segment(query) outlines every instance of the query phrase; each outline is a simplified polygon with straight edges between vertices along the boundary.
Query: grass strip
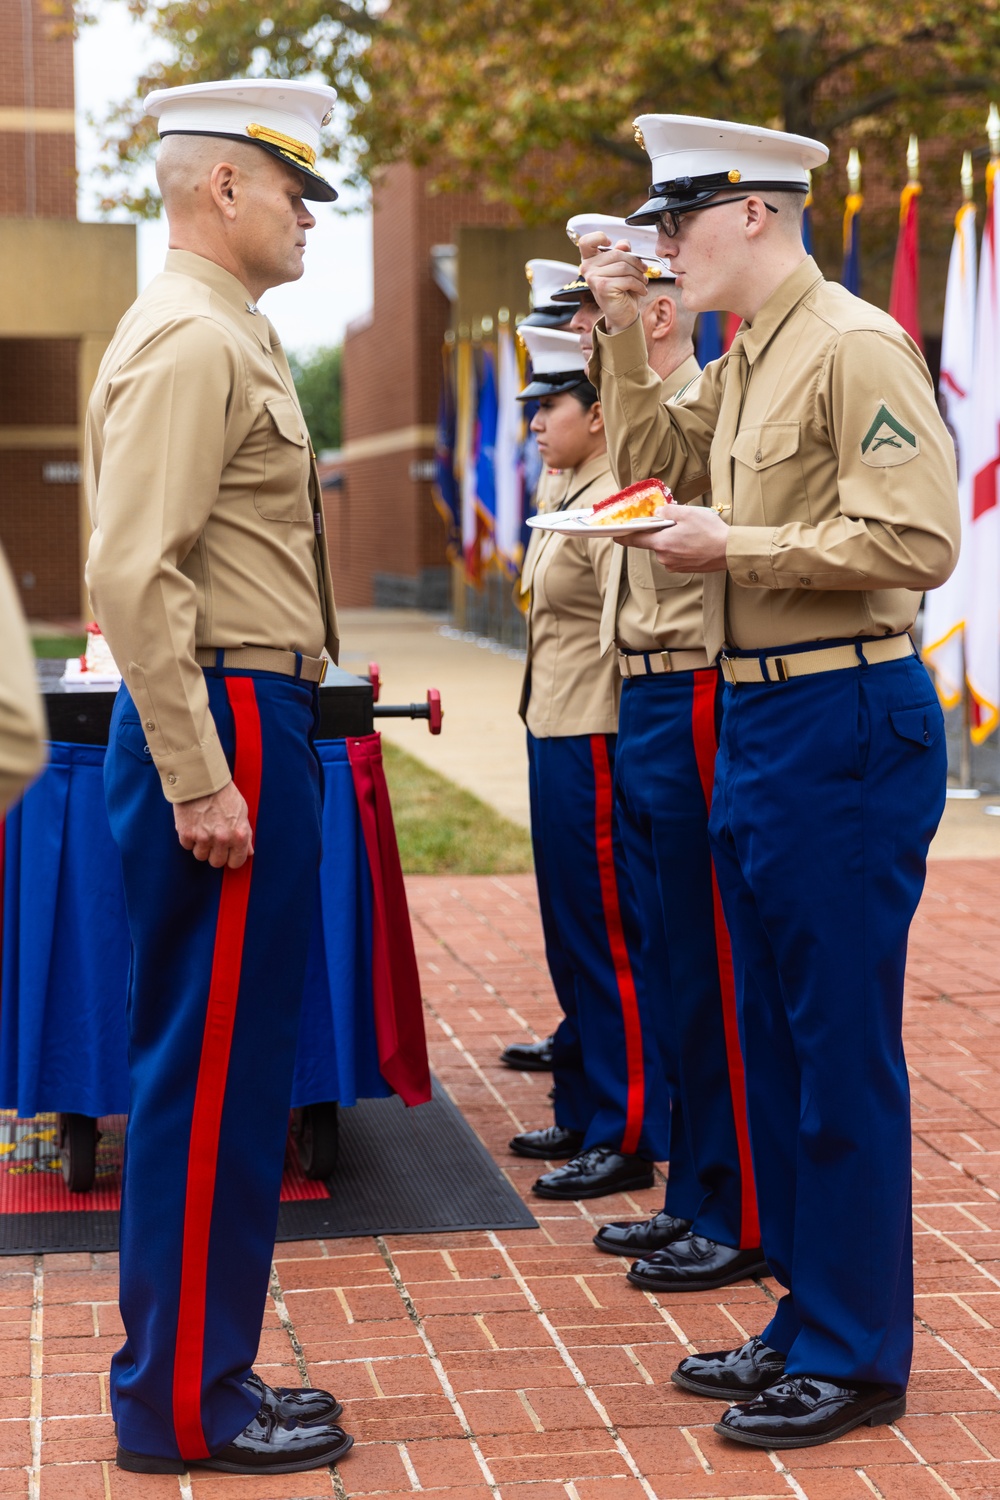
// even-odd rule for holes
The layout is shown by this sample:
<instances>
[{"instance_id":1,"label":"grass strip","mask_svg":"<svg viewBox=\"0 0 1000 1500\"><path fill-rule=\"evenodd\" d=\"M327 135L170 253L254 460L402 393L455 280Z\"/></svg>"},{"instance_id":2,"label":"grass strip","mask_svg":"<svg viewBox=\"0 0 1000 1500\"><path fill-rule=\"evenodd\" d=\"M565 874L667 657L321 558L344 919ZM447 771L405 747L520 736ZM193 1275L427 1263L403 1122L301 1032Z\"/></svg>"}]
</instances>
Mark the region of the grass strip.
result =
<instances>
[{"instance_id":1,"label":"grass strip","mask_svg":"<svg viewBox=\"0 0 1000 1500\"><path fill-rule=\"evenodd\" d=\"M69 658L82 655L86 648L86 635L54 635L52 636L34 636L32 642L35 656L39 658Z\"/></svg>"},{"instance_id":2,"label":"grass strip","mask_svg":"<svg viewBox=\"0 0 1000 1500\"><path fill-rule=\"evenodd\" d=\"M415 757L383 738L382 747L384 768L391 799L403 873L411 874L501 874L529 872L533 867L530 833L507 819L467 791L423 764Z\"/></svg>"}]
</instances>

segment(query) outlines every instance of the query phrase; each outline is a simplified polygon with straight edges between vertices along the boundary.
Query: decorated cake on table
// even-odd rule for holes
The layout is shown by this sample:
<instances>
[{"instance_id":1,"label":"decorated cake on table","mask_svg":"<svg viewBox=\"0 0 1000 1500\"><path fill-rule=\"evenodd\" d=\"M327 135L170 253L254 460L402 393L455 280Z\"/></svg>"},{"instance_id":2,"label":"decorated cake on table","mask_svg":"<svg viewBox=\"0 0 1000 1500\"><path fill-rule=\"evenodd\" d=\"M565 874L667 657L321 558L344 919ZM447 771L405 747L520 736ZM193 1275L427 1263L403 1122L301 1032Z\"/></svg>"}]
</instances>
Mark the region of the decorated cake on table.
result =
<instances>
[{"instance_id":1,"label":"decorated cake on table","mask_svg":"<svg viewBox=\"0 0 1000 1500\"><path fill-rule=\"evenodd\" d=\"M83 655L67 659L65 671L61 680L67 685L117 687L121 681L121 676L106 640L96 622L92 622L86 627L87 637L86 651Z\"/></svg>"},{"instance_id":2,"label":"decorated cake on table","mask_svg":"<svg viewBox=\"0 0 1000 1500\"><path fill-rule=\"evenodd\" d=\"M669 488L659 480L647 479L636 483L597 503L588 519L588 525L595 527L618 525L623 522L638 519L653 518L660 507L673 502L673 495Z\"/></svg>"}]
</instances>

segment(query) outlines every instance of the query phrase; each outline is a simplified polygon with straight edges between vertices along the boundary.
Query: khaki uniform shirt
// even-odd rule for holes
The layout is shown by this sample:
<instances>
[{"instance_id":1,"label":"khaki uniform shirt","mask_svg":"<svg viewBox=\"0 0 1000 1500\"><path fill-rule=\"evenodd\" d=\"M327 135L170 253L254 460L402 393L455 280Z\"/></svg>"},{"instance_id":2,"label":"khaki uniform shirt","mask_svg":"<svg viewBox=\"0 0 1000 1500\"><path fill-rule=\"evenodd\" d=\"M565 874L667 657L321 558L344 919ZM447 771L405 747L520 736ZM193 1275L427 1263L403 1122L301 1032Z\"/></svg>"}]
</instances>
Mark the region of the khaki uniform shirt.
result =
<instances>
[{"instance_id":1,"label":"khaki uniform shirt","mask_svg":"<svg viewBox=\"0 0 1000 1500\"><path fill-rule=\"evenodd\" d=\"M703 650L702 597L702 575L672 573L658 561L653 553L643 548L616 546L613 553L601 622L600 643L602 654L616 644L637 651L684 650ZM660 401L668 401L700 375L700 367L692 354L660 384Z\"/></svg>"},{"instance_id":2,"label":"khaki uniform shirt","mask_svg":"<svg viewBox=\"0 0 1000 1500\"><path fill-rule=\"evenodd\" d=\"M168 801L185 801L220 790L232 778L209 708L205 678L193 655L197 647L269 646L317 657L325 648L337 659L337 629L315 462L288 365L274 330L239 281L213 262L190 252L170 251L164 268L125 315L102 362L87 413L84 482L93 528L86 576L98 619L147 731L149 747Z\"/></svg>"},{"instance_id":3,"label":"khaki uniform shirt","mask_svg":"<svg viewBox=\"0 0 1000 1500\"><path fill-rule=\"evenodd\" d=\"M954 447L936 407L930 375L918 349L892 318L824 279L809 257L770 296L749 327L744 325L727 356L711 364L674 403L662 404L658 380L649 368L640 324L609 337L599 324L595 341L601 395L617 481L622 487L642 477L661 476L682 500L703 489L709 472L713 499L732 528L727 547L727 570L704 575L705 640L711 657L725 644L749 650L832 639L896 634L912 627L922 591L946 580L958 555L959 533Z\"/></svg>"},{"instance_id":4,"label":"khaki uniform shirt","mask_svg":"<svg viewBox=\"0 0 1000 1500\"><path fill-rule=\"evenodd\" d=\"M42 704L37 685L35 661L13 579L5 557L0 550L0 640L4 644L0 656L0 816L4 813L41 769L46 757L44 742L46 729Z\"/></svg>"},{"instance_id":5,"label":"khaki uniform shirt","mask_svg":"<svg viewBox=\"0 0 1000 1500\"><path fill-rule=\"evenodd\" d=\"M538 738L617 732L620 675L614 657L600 658L598 638L604 591L615 545L609 537L560 536L552 532L533 530L527 551L521 581L522 594L529 594L527 660L519 711L530 732ZM576 470L562 471L562 487L550 508L556 508L572 495L577 496L568 509L585 509L616 491L607 454L603 452Z\"/></svg>"},{"instance_id":6,"label":"khaki uniform shirt","mask_svg":"<svg viewBox=\"0 0 1000 1500\"><path fill-rule=\"evenodd\" d=\"M534 494L535 513L544 513L553 509L565 492L565 471L543 467Z\"/></svg>"}]
</instances>

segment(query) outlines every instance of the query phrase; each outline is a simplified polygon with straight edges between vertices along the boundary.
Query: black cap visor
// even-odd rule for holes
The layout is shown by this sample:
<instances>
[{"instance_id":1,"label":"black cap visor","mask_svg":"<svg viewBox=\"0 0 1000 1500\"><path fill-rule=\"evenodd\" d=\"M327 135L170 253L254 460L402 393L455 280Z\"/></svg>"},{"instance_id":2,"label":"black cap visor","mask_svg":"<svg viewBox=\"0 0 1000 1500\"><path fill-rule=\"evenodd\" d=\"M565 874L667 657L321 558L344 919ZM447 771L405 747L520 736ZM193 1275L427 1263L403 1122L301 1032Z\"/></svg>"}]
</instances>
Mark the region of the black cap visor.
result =
<instances>
[{"instance_id":1,"label":"black cap visor","mask_svg":"<svg viewBox=\"0 0 1000 1500\"><path fill-rule=\"evenodd\" d=\"M695 178L680 178L650 185L648 201L626 218L625 222L631 225L655 224L664 212L690 210L708 202L722 192L729 191L742 194L766 191L808 193L807 185L787 182L740 180L732 181L728 173L717 173Z\"/></svg>"},{"instance_id":2,"label":"black cap visor","mask_svg":"<svg viewBox=\"0 0 1000 1500\"><path fill-rule=\"evenodd\" d=\"M530 383L518 395L516 399L523 402L566 393L588 383L588 374L584 371L575 370L542 375L534 374Z\"/></svg>"},{"instance_id":3,"label":"black cap visor","mask_svg":"<svg viewBox=\"0 0 1000 1500\"><path fill-rule=\"evenodd\" d=\"M564 329L573 316L573 309L558 305L549 304L544 307L535 309L519 322L518 327L532 327L554 329Z\"/></svg>"},{"instance_id":4,"label":"black cap visor","mask_svg":"<svg viewBox=\"0 0 1000 1500\"><path fill-rule=\"evenodd\" d=\"M273 144L249 137L227 132L199 131L163 131L161 139L178 134L217 137L255 146L267 152L283 162L302 175L304 182L301 198L312 201L333 202L338 198L338 194L331 184L297 156Z\"/></svg>"}]
</instances>

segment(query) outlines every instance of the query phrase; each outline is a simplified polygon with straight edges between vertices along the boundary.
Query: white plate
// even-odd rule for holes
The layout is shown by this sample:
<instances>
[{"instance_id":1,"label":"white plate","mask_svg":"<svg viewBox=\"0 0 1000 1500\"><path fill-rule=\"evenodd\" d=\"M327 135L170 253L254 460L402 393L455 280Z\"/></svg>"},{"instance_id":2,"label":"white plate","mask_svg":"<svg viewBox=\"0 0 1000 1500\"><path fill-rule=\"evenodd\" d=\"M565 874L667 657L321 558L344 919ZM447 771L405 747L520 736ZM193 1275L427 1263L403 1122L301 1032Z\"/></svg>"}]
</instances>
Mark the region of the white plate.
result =
<instances>
[{"instance_id":1,"label":"white plate","mask_svg":"<svg viewBox=\"0 0 1000 1500\"><path fill-rule=\"evenodd\" d=\"M619 537L642 531L659 530L676 525L675 521L666 517L636 518L623 521L613 525L599 526L589 525L587 519L593 512L587 508L575 511L546 513L527 518L527 525L534 528L571 535L583 535L591 537Z\"/></svg>"}]
</instances>

